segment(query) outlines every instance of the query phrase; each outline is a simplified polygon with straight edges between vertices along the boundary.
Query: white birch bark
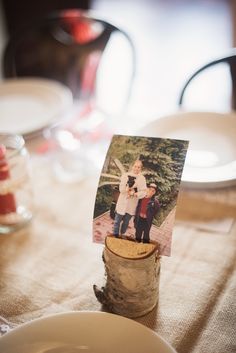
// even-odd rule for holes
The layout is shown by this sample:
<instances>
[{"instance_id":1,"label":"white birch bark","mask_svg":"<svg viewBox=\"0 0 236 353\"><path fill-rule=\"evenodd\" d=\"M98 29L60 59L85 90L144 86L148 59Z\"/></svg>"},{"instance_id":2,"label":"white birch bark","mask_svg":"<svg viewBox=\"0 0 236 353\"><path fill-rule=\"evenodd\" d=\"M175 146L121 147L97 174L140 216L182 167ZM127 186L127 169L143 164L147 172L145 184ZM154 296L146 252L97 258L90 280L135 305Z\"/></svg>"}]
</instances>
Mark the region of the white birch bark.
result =
<instances>
[{"instance_id":1,"label":"white birch bark","mask_svg":"<svg viewBox=\"0 0 236 353\"><path fill-rule=\"evenodd\" d=\"M159 289L160 265L160 257L155 250L146 255L140 256L133 258L128 258L119 255L119 250L115 252L108 247L106 242L103 254L103 260L105 265L106 279L105 286L100 290L94 285L94 291L97 299L111 311L118 314L131 318L142 316L151 311L156 305L158 301ZM144 249L142 246L147 244L139 244L129 241L129 243L137 248L140 245L140 249Z\"/></svg>"}]
</instances>

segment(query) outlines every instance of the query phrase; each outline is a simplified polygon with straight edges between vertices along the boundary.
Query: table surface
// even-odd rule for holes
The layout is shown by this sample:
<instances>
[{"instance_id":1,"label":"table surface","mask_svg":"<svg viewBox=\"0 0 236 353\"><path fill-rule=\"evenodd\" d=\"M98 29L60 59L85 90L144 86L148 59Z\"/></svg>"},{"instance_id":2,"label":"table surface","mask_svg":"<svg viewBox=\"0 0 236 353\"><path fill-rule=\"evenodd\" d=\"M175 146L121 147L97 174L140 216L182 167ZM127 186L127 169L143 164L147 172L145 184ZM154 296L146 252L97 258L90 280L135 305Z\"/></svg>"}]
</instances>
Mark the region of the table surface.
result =
<instances>
[{"instance_id":1,"label":"table surface","mask_svg":"<svg viewBox=\"0 0 236 353\"><path fill-rule=\"evenodd\" d=\"M75 183L64 183L55 178L52 172L50 159L32 153L33 179L35 206L35 214L30 226L20 231L0 238L0 315L15 326L45 315L68 311L94 310L99 311L104 310L95 297L93 290L93 283L102 286L105 282L102 258L103 245L92 243L92 217L99 172L96 172L85 180ZM182 189L178 198L176 219L173 234L172 257L162 257L159 303L150 313L135 320L150 328L162 336L180 353L232 353L236 351L236 270L236 224L233 224L227 232L222 226L222 222L236 215L236 186L212 191ZM216 229L207 228L214 221L218 222Z\"/></svg>"}]
</instances>

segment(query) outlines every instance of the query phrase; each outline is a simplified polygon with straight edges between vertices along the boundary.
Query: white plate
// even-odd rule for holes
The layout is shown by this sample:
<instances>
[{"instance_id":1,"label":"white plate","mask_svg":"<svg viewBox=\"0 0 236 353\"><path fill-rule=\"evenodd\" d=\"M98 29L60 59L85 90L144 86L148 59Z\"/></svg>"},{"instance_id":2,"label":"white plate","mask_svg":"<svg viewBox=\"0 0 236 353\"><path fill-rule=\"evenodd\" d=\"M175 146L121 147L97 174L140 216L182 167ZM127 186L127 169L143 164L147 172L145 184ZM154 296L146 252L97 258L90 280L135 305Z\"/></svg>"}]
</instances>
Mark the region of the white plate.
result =
<instances>
[{"instance_id":1,"label":"white plate","mask_svg":"<svg viewBox=\"0 0 236 353\"><path fill-rule=\"evenodd\" d=\"M142 128L139 133L145 136L161 137L179 139L189 140L190 142L182 177L182 182L184 186L195 188L214 188L236 184L236 113L230 113L226 114L209 112L181 112L179 113L158 119Z\"/></svg>"},{"instance_id":2,"label":"white plate","mask_svg":"<svg viewBox=\"0 0 236 353\"><path fill-rule=\"evenodd\" d=\"M69 108L72 104L73 100L71 91L65 86L53 80L28 78L23 78L21 79L11 79L0 82L0 131L21 134L25 136L39 131L55 122L58 119L62 117L68 107Z\"/></svg>"},{"instance_id":3,"label":"white plate","mask_svg":"<svg viewBox=\"0 0 236 353\"><path fill-rule=\"evenodd\" d=\"M54 315L39 319L33 321L22 325L1 337L0 340L0 352L9 353L101 353L176 353L165 340L151 330L140 324L132 320L117 315L100 312L87 312L72 312Z\"/></svg>"}]
</instances>

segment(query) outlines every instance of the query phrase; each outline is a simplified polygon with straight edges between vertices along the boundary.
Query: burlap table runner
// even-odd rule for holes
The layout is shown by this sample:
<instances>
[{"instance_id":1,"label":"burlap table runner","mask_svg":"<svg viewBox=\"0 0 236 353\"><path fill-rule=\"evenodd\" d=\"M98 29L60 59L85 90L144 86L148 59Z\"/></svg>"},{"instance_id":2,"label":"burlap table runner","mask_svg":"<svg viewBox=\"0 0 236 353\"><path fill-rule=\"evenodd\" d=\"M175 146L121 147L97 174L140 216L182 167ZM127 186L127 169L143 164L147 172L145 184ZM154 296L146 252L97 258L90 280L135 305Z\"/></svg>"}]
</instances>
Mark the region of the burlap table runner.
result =
<instances>
[{"instance_id":1,"label":"burlap table runner","mask_svg":"<svg viewBox=\"0 0 236 353\"><path fill-rule=\"evenodd\" d=\"M17 325L44 315L71 310L103 310L93 294L92 284L102 285L104 281L104 269L101 255L104 246L92 243L92 218L98 175L92 176L85 181L72 184L63 184L56 180L51 173L50 164L47 159L38 159L34 162L35 216L30 227L14 234L0 237L0 315ZM136 320L156 331L174 346L179 353L236 353L236 337L235 333L236 321L236 228L234 224L229 234L199 230L176 221L173 237L172 256L168 258L162 258L159 305L149 314ZM179 198L180 213L177 219L183 216L182 210L188 208ZM199 214L195 211L190 215L193 219ZM206 200L203 208L208 209ZM210 206L210 213L214 214Z\"/></svg>"}]
</instances>

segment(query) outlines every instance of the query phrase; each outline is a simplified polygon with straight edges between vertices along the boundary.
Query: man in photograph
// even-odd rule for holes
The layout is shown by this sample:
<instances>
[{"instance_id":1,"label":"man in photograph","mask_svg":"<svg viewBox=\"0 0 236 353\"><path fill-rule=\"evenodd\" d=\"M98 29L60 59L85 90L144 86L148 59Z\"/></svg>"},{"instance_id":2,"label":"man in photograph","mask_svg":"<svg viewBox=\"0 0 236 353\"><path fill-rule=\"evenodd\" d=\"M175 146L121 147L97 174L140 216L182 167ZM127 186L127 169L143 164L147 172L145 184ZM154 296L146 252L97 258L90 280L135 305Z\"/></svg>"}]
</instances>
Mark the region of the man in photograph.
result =
<instances>
[{"instance_id":1,"label":"man in photograph","mask_svg":"<svg viewBox=\"0 0 236 353\"><path fill-rule=\"evenodd\" d=\"M121 181L119 187L120 194L117 202L113 233L115 237L119 237L119 235L123 235L126 233L131 217L135 215L136 208L138 203L138 200L144 197L146 193L146 180L142 173L142 160L136 160L133 164L130 172L124 173L121 178Z\"/></svg>"},{"instance_id":2,"label":"man in photograph","mask_svg":"<svg viewBox=\"0 0 236 353\"><path fill-rule=\"evenodd\" d=\"M138 203L136 210L135 219L135 226L136 230L135 237L138 242L142 242L140 241L143 240L143 243L149 243L150 241L150 235L149 235L153 220L157 212L160 207L160 205L158 201L155 196L157 189L157 188L156 184L152 183L148 186L145 197L139 200Z\"/></svg>"}]
</instances>

